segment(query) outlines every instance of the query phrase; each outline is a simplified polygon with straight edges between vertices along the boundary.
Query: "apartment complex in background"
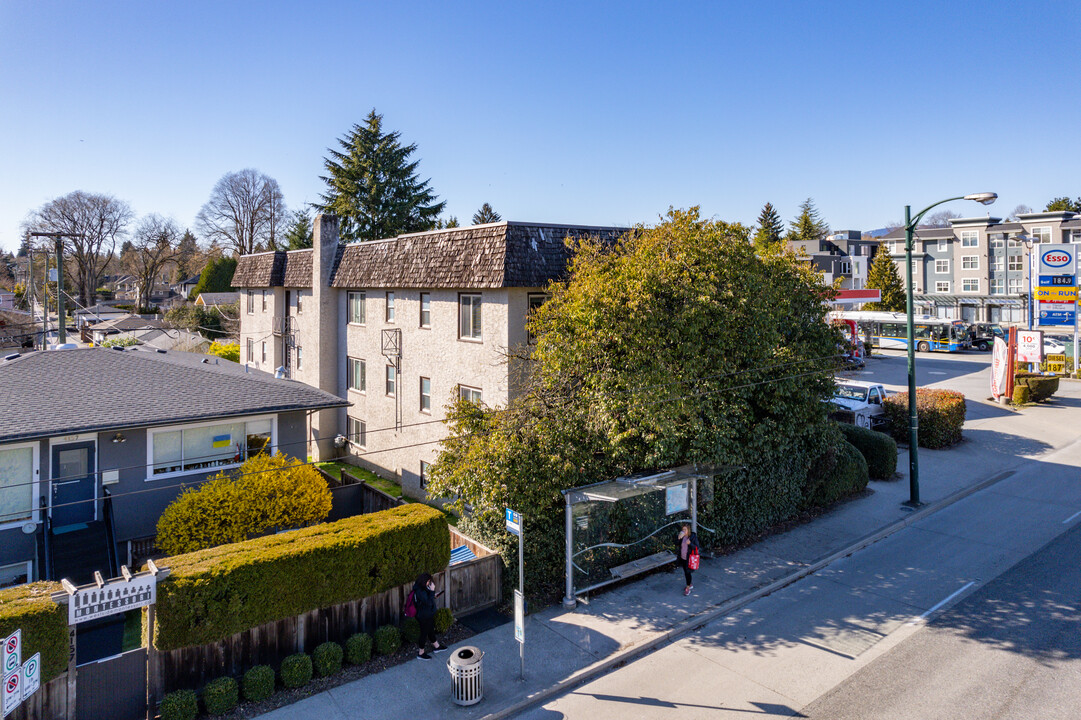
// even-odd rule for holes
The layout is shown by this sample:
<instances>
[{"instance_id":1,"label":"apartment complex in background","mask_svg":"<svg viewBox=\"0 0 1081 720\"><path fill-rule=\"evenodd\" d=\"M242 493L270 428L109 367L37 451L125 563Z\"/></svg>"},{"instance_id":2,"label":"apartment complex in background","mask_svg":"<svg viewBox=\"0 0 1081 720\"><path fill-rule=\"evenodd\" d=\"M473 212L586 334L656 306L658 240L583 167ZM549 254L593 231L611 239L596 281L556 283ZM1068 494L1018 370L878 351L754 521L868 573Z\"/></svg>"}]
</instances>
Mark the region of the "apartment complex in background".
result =
<instances>
[{"instance_id":1,"label":"apartment complex in background","mask_svg":"<svg viewBox=\"0 0 1081 720\"><path fill-rule=\"evenodd\" d=\"M970 322L995 322L1023 324L1027 316L1029 257L1032 246L1055 243L1081 243L1081 214L1063 211L1020 214L1015 222L993 217L952 219L949 227L920 228L916 231L913 253L914 298L917 313ZM881 247L894 258L903 281L905 277L905 232L899 227L881 238ZM1031 244L1019 238L1032 238Z\"/></svg>"},{"instance_id":2,"label":"apartment complex in background","mask_svg":"<svg viewBox=\"0 0 1081 720\"><path fill-rule=\"evenodd\" d=\"M294 379L348 399L351 407L312 413L309 428L319 459L347 454L353 462L400 482L407 494L423 497L427 470L438 454L440 440L446 435L444 407L458 396L493 407L504 406L516 393L510 353L529 344L525 324L529 310L544 302L548 282L564 276L569 256L566 239L591 235L613 241L627 229L507 222L405 235L385 240L339 245L337 218L321 215L316 219L313 250L262 253L240 257L233 284L240 292L240 362ZM338 434L348 439L341 450L333 445Z\"/></svg>"},{"instance_id":3,"label":"apartment complex in background","mask_svg":"<svg viewBox=\"0 0 1081 720\"><path fill-rule=\"evenodd\" d=\"M851 230L833 232L820 241L788 241L788 245L793 251L806 254L815 268L822 273L824 282L829 286L839 279L841 289L864 289L870 264L879 244L879 240L863 236L859 231Z\"/></svg>"}]
</instances>

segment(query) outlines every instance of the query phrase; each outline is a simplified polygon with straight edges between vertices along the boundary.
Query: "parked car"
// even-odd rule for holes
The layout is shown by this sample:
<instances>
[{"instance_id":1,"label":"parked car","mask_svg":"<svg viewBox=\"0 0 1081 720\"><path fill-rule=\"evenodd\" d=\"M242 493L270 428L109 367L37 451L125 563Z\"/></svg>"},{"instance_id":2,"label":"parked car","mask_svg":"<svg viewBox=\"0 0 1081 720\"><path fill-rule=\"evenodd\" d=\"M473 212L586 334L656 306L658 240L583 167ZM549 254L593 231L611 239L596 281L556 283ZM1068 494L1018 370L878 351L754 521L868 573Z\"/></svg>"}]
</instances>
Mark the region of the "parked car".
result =
<instances>
[{"instance_id":1,"label":"parked car","mask_svg":"<svg viewBox=\"0 0 1081 720\"><path fill-rule=\"evenodd\" d=\"M1068 357L1072 357L1073 353L1073 335L1057 334L1055 335L1045 336L1045 354L1052 352L1046 348L1046 340L1049 338L1064 346L1064 352Z\"/></svg>"},{"instance_id":2,"label":"parked car","mask_svg":"<svg viewBox=\"0 0 1081 720\"><path fill-rule=\"evenodd\" d=\"M982 351L986 351L991 349L995 337L1004 337L1004 332L999 325L991 323L974 323L969 328L969 339L972 347Z\"/></svg>"},{"instance_id":3,"label":"parked car","mask_svg":"<svg viewBox=\"0 0 1081 720\"><path fill-rule=\"evenodd\" d=\"M875 429L887 422L882 404L887 392L881 384L846 379L837 381L834 394L830 401L836 409L829 414L832 419L853 424L859 427Z\"/></svg>"},{"instance_id":4,"label":"parked car","mask_svg":"<svg viewBox=\"0 0 1081 720\"><path fill-rule=\"evenodd\" d=\"M1045 356L1049 354L1065 354L1066 350L1066 345L1058 340L1050 336L1044 336L1043 347L1043 351ZM1071 347L1072 345L1072 337L1071 339Z\"/></svg>"}]
</instances>

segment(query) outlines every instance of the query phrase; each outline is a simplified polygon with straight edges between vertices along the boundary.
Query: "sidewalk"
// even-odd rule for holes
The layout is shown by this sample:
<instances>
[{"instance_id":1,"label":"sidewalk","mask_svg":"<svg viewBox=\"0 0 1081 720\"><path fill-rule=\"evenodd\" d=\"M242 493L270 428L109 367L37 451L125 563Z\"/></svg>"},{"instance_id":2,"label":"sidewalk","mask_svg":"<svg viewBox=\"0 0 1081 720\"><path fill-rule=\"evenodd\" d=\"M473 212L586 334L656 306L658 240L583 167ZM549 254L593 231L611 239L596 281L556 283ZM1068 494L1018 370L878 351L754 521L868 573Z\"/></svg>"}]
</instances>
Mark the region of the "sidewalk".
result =
<instances>
[{"instance_id":1,"label":"sidewalk","mask_svg":"<svg viewBox=\"0 0 1081 720\"><path fill-rule=\"evenodd\" d=\"M964 443L949 451L920 450L921 498L926 505L915 514L901 505L909 493L907 454L902 450L898 459L899 480L870 483L871 495L844 504L811 522L727 556L703 560L690 597L683 596L682 574L660 572L601 594L570 612L557 605L526 618L525 682L519 680L519 650L510 624L474 636L464 643L483 650L484 698L477 706L461 708L451 702L447 654L438 654L432 662L411 661L260 716L269 720L343 720L354 718L510 718L528 707L666 643L685 632L794 581L981 488L1009 476L1020 464L1077 440L1076 423L1067 421L1081 416L1081 383L1064 383L1054 404L1024 409L1022 413L970 400Z\"/></svg>"}]
</instances>

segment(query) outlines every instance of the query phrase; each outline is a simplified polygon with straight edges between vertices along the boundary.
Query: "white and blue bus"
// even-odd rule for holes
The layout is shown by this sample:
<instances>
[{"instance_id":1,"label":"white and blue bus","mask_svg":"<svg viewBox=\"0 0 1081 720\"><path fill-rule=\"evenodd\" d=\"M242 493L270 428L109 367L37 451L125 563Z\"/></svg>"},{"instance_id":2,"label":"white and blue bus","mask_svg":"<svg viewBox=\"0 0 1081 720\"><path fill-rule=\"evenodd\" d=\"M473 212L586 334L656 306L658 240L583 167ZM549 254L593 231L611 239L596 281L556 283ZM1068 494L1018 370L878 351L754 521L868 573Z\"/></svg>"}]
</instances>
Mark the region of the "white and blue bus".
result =
<instances>
[{"instance_id":1,"label":"white and blue bus","mask_svg":"<svg viewBox=\"0 0 1081 720\"><path fill-rule=\"evenodd\" d=\"M851 320L856 322L861 337L868 338L874 347L889 349L904 349L908 348L907 337L907 319L905 313L872 311L834 311L829 313L829 318ZM914 334L916 350L923 352L934 351L958 352L967 348L970 344L968 328L963 321L929 317L914 317Z\"/></svg>"}]
</instances>

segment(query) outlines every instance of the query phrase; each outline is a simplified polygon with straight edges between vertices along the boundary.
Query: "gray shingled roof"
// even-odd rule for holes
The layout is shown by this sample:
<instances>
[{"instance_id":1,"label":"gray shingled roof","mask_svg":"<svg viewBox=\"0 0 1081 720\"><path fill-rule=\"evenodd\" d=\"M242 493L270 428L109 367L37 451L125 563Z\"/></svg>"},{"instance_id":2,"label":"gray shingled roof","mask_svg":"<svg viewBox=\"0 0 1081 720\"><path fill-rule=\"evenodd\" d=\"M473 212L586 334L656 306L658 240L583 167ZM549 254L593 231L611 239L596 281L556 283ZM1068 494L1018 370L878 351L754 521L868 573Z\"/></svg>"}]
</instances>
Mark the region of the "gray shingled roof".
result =
<instances>
[{"instance_id":1,"label":"gray shingled roof","mask_svg":"<svg viewBox=\"0 0 1081 720\"><path fill-rule=\"evenodd\" d=\"M109 319L89 326L90 331L118 331L116 332L150 328L159 328L164 327L163 321L157 319L143 318L138 315L132 314L128 314L123 316Z\"/></svg>"},{"instance_id":2,"label":"gray shingled roof","mask_svg":"<svg viewBox=\"0 0 1081 720\"><path fill-rule=\"evenodd\" d=\"M202 298L203 304L208 307L215 305L228 305L239 301L240 297L240 292L217 292L215 293L200 293L199 297Z\"/></svg>"},{"instance_id":3,"label":"gray shingled roof","mask_svg":"<svg viewBox=\"0 0 1081 720\"><path fill-rule=\"evenodd\" d=\"M193 353L175 352L161 353L151 350L89 348L30 353L11 360L0 360L0 395L5 401L5 412L0 414L0 443L86 432L161 425L199 420L294 410L308 410L348 406L348 401L296 381L274 379L271 375L222 359Z\"/></svg>"}]
</instances>

